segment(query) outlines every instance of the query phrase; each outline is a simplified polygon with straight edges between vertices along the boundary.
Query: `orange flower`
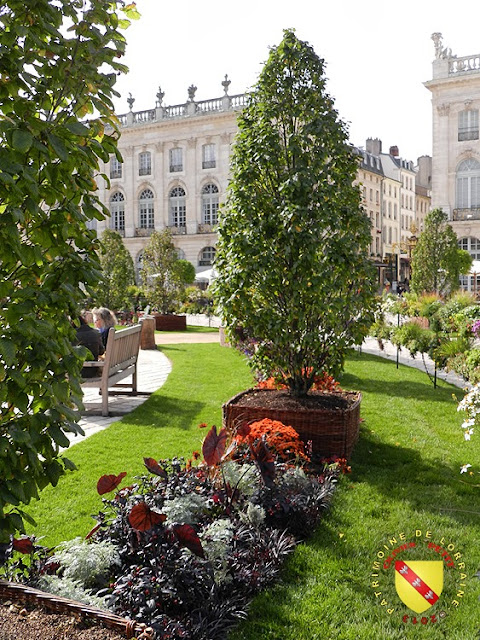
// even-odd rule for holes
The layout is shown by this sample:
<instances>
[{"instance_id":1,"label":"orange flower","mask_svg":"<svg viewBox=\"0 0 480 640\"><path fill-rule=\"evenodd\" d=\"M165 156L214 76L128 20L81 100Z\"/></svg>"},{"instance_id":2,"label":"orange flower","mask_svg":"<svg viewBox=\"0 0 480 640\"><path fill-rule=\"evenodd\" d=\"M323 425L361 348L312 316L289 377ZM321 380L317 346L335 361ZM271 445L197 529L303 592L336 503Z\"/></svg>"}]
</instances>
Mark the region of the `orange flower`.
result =
<instances>
[{"instance_id":1,"label":"orange flower","mask_svg":"<svg viewBox=\"0 0 480 640\"><path fill-rule=\"evenodd\" d=\"M287 462L298 458L306 462L310 460L305 453L305 447L298 434L293 427L285 425L279 421L268 419L264 419L256 422L249 425L250 429L246 435L237 434L235 440L240 444L244 443L248 444L252 444L264 437L269 448L273 452L282 460Z\"/></svg>"}]
</instances>

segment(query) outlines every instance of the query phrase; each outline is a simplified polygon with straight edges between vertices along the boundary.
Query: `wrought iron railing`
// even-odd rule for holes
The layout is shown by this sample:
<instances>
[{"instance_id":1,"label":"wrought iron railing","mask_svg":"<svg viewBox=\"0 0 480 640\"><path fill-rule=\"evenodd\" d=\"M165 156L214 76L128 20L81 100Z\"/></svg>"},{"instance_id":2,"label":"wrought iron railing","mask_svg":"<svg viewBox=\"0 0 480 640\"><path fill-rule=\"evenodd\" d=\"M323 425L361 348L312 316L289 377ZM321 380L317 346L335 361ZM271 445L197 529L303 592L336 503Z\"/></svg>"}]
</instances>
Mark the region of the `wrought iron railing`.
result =
<instances>
[{"instance_id":1,"label":"wrought iron railing","mask_svg":"<svg viewBox=\"0 0 480 640\"><path fill-rule=\"evenodd\" d=\"M173 235L182 235L186 234L186 226L184 225L170 225L167 227Z\"/></svg>"},{"instance_id":2,"label":"wrought iron railing","mask_svg":"<svg viewBox=\"0 0 480 640\"><path fill-rule=\"evenodd\" d=\"M154 228L145 228L141 227L139 228L135 228L135 236L138 237L147 237L151 236L154 231Z\"/></svg>"},{"instance_id":3,"label":"wrought iron railing","mask_svg":"<svg viewBox=\"0 0 480 640\"><path fill-rule=\"evenodd\" d=\"M215 225L211 224L203 223L197 225L197 233L201 234L214 232L214 229Z\"/></svg>"},{"instance_id":4,"label":"wrought iron railing","mask_svg":"<svg viewBox=\"0 0 480 640\"><path fill-rule=\"evenodd\" d=\"M480 208L458 208L453 210L453 221L461 221L476 220L480 220Z\"/></svg>"}]
</instances>

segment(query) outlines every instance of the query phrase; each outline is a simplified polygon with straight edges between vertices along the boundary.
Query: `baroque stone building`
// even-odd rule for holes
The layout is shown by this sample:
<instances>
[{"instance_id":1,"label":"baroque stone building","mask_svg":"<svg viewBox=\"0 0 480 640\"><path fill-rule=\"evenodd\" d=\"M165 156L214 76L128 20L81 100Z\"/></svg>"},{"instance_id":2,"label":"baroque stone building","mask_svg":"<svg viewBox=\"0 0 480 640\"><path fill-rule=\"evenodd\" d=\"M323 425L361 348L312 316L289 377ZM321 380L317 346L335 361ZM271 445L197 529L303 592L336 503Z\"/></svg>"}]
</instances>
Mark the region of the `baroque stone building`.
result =
<instances>
[{"instance_id":1,"label":"baroque stone building","mask_svg":"<svg viewBox=\"0 0 480 640\"><path fill-rule=\"evenodd\" d=\"M441 33L433 33L432 38L435 45L435 58L433 62L432 79L424 83L432 95L433 152L432 179L432 206L441 208L448 214L449 220L459 239L459 245L470 253L475 260L480 260L480 149L479 126L480 92L480 54L458 57L452 53L451 49L444 47ZM463 278L463 284L466 288L478 290L478 284L471 278Z\"/></svg>"},{"instance_id":2,"label":"baroque stone building","mask_svg":"<svg viewBox=\"0 0 480 640\"><path fill-rule=\"evenodd\" d=\"M134 113L132 95L128 100L130 112L119 116L121 135L118 146L124 162L120 162L114 157L101 168L110 179L109 186L104 180L98 195L111 213L110 219L98 224L97 230L99 234L108 226L121 234L138 270L141 263L143 249L153 230L161 231L167 226L171 231L180 257L189 260L198 271L209 267L214 257L216 239L215 228L219 204L223 200L227 186L231 146L237 129L237 114L244 104L244 95L228 96L228 89L230 82L226 76L223 82L224 94L221 98L195 102L196 86L189 87L187 103L171 106L163 106L164 95L159 87L155 109Z\"/></svg>"},{"instance_id":3,"label":"baroque stone building","mask_svg":"<svg viewBox=\"0 0 480 640\"><path fill-rule=\"evenodd\" d=\"M198 272L210 268L215 255L216 236L215 229L219 206L224 200L228 183L231 146L237 131L237 115L245 104L245 95L228 95L229 80L225 75L223 97L204 101L195 101L196 86L188 87L188 101L179 105L163 106L164 95L159 87L155 109L133 112L134 98L130 95L128 113L119 116L121 136L118 145L123 163L113 157L100 168L110 179L100 185L99 196L110 212L110 219L99 223L97 229L99 235L108 226L121 234L139 272L143 250L153 230L170 229L180 257L189 260ZM364 208L372 223L371 258L378 265L379 285L388 280L393 283L409 278L409 241L416 224L416 209L419 201L418 184L419 168L399 156L398 147L391 147L388 154L382 152L382 141L368 139L365 148L355 149L360 159L356 182L360 185ZM428 156L421 159L424 169L422 175L428 175ZM424 189L425 208L429 206L429 189Z\"/></svg>"}]
</instances>

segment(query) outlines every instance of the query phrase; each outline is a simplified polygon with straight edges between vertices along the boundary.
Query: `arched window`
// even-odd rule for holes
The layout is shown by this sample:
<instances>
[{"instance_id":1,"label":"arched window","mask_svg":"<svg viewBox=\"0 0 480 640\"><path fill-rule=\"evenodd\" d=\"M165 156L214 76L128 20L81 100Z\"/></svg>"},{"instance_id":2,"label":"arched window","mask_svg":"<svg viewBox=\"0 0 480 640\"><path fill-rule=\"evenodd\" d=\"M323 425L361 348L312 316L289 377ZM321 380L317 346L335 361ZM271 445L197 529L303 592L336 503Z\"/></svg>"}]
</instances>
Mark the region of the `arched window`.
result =
<instances>
[{"instance_id":1,"label":"arched window","mask_svg":"<svg viewBox=\"0 0 480 640\"><path fill-rule=\"evenodd\" d=\"M461 163L458 167L457 171L456 186L456 209L468 209L480 207L480 163L473 158L469 158Z\"/></svg>"},{"instance_id":2,"label":"arched window","mask_svg":"<svg viewBox=\"0 0 480 640\"><path fill-rule=\"evenodd\" d=\"M169 220L170 226L184 228L186 225L186 195L184 189L181 187L174 187L169 194Z\"/></svg>"},{"instance_id":3,"label":"arched window","mask_svg":"<svg viewBox=\"0 0 480 640\"><path fill-rule=\"evenodd\" d=\"M204 248L201 252L199 262L199 266L212 266L215 256L215 252L216 252L214 247L209 246Z\"/></svg>"},{"instance_id":4,"label":"arched window","mask_svg":"<svg viewBox=\"0 0 480 640\"><path fill-rule=\"evenodd\" d=\"M140 228L145 229L154 229L154 197L153 193L150 189L146 189L141 192L139 199L139 224Z\"/></svg>"},{"instance_id":5,"label":"arched window","mask_svg":"<svg viewBox=\"0 0 480 640\"><path fill-rule=\"evenodd\" d=\"M466 237L459 239L458 244L459 248L467 251L471 255L474 260L480 260L480 239L473 237Z\"/></svg>"},{"instance_id":6,"label":"arched window","mask_svg":"<svg viewBox=\"0 0 480 640\"><path fill-rule=\"evenodd\" d=\"M219 203L219 190L215 184L206 184L202 190L202 224L214 225L217 224Z\"/></svg>"},{"instance_id":7,"label":"arched window","mask_svg":"<svg viewBox=\"0 0 480 640\"><path fill-rule=\"evenodd\" d=\"M110 198L111 228L117 231L124 231L125 227L125 210L124 197L122 193L117 191Z\"/></svg>"},{"instance_id":8,"label":"arched window","mask_svg":"<svg viewBox=\"0 0 480 640\"><path fill-rule=\"evenodd\" d=\"M180 248L177 248L176 250L177 256L179 260L185 260L186 258L186 256L185 251Z\"/></svg>"}]
</instances>

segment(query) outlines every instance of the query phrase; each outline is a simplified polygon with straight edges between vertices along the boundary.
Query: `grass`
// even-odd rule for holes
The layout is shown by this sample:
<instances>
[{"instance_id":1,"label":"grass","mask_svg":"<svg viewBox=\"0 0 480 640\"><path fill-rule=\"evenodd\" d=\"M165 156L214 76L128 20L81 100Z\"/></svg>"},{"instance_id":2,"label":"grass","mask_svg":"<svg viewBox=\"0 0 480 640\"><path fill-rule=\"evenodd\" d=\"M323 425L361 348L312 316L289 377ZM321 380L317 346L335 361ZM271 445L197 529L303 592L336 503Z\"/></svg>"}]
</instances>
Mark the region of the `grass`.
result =
<instances>
[{"instance_id":1,"label":"grass","mask_svg":"<svg viewBox=\"0 0 480 640\"><path fill-rule=\"evenodd\" d=\"M183 333L192 334L201 333L219 333L218 327L198 326L191 325L187 325L186 330L180 332ZM171 331L155 331L156 334L171 334ZM176 333L178 332L173 332Z\"/></svg>"},{"instance_id":2,"label":"grass","mask_svg":"<svg viewBox=\"0 0 480 640\"><path fill-rule=\"evenodd\" d=\"M164 386L134 411L120 421L113 423L110 427L71 447L67 455L76 465L78 470L63 477L56 488L48 487L43 491L41 500L31 504L28 510L39 524L37 535L44 535L46 544L54 544L79 535L84 536L94 524L91 515L100 511L101 501L96 491L97 480L102 475L127 471L126 483L144 471L143 457L170 458L177 456L190 457L193 450L199 450L206 432L197 428L200 423L222 425L221 405L233 395L252 385L253 378L239 353L215 344L186 344L164 345L161 349L175 365Z\"/></svg>"},{"instance_id":3,"label":"grass","mask_svg":"<svg viewBox=\"0 0 480 640\"><path fill-rule=\"evenodd\" d=\"M299 546L284 570L282 582L253 601L248 618L228 640L391 640L416 639L477 640L479 629L478 604L480 581L473 576L480 566L480 491L473 477L460 476L459 467L467 461L477 466L480 459L480 434L465 444L452 392L462 393L440 380L435 391L425 373L372 356L353 354L340 381L344 389L360 389L363 395L361 436L352 458L352 473L342 478L332 509L308 541ZM175 345L161 348L173 362L173 370L164 386L143 405L119 423L71 448L69 455L80 469L61 480L57 488L46 489L31 511L39 523L38 536L46 532L48 544L86 533L93 522L89 516L100 509L100 500L95 494L95 482L101 474L128 471L127 481L142 470L142 456L162 457L191 454L192 449L199 449L204 432L198 431L198 422L221 423L220 403L251 384L251 376L239 353L215 344ZM416 531L420 531L419 544L428 534L433 542L453 545L466 564L465 589L457 609L451 603L458 588L458 570L445 572L444 599L432 610L448 614L436 624L403 623L402 615L416 615L401 604L394 589L392 573L382 575L381 587L373 588L372 568L379 552L394 538L416 539Z\"/></svg>"}]
</instances>

